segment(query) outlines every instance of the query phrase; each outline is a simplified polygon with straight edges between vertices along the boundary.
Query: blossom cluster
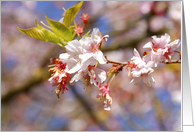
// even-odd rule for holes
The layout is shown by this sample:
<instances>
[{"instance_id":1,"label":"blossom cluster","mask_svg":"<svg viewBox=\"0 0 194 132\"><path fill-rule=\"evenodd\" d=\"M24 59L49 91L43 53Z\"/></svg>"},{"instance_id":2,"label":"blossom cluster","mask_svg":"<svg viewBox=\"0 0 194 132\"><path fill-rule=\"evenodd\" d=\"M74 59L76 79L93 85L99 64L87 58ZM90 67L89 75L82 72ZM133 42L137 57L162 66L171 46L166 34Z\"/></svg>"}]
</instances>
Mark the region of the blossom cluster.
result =
<instances>
[{"instance_id":1,"label":"blossom cluster","mask_svg":"<svg viewBox=\"0 0 194 132\"><path fill-rule=\"evenodd\" d=\"M83 37L79 40L76 39L71 41L65 46L66 52L59 55L59 59L53 58L51 62L54 64L54 68L50 69L55 71L49 81L53 86L57 86L56 90L55 90L58 97L60 92L64 93L63 92L68 89L66 87L68 81L71 85L80 80L85 84L85 94L89 97L91 97L91 93L94 89L102 92L95 97L104 100L104 110L111 110L112 99L109 92L110 90L110 85L115 76L119 73L119 69L122 70L122 66L118 64L114 64L107 72L102 69L97 68L98 63L103 64L109 63L108 62L100 49L102 42L110 36L106 35L102 36L98 28L94 28L91 37ZM176 48L178 48L180 44L179 40L176 40L170 43L170 35L166 34L160 37L152 36L153 40L145 44L143 48L148 48L151 50L145 53L143 57L141 57L138 51L134 48L134 56L130 59L132 60L127 62L126 69L128 73L129 79L131 84L139 85L142 81L150 88L155 81L151 73L154 71L153 67L157 67L158 63L166 60L170 60L173 56ZM108 77L110 78L105 84L105 82ZM70 76L74 74L72 78Z\"/></svg>"},{"instance_id":2,"label":"blossom cluster","mask_svg":"<svg viewBox=\"0 0 194 132\"><path fill-rule=\"evenodd\" d=\"M151 50L148 52L144 52L146 53L141 59L140 55L136 49L134 49L134 55L131 59L131 62L128 62L127 66L126 68L129 73L128 72L129 77L130 75L131 81L130 83L135 84L140 84L142 79L148 87L151 87L152 82L155 83L155 81L151 74L154 70L153 71L152 67L157 67L158 63L167 61L171 61L172 58L175 52L179 52L175 50L180 46L180 44L179 40L176 40L170 43L170 36L167 34L164 35L163 34L160 38L156 36L152 36L153 39L152 42L149 42L142 47L144 48L148 48Z\"/></svg>"},{"instance_id":3,"label":"blossom cluster","mask_svg":"<svg viewBox=\"0 0 194 132\"><path fill-rule=\"evenodd\" d=\"M67 43L69 44L65 46L66 52L59 55L59 58L56 63L56 59L52 59L52 63L55 64L53 69L52 67L51 70L55 69L54 70L54 73L50 79L49 78L50 83L54 86L59 85L62 83L63 85L62 89L58 88L56 89L56 93L59 98L59 93L60 89L63 93L64 90L63 90L68 81L71 84L80 80L85 84L86 92L86 94L90 97L92 89L99 86L96 85L99 83L103 83L106 79L106 72L103 70L96 67L97 62L98 63L102 64L106 64L106 60L102 52L99 48L105 38L108 38L108 35L102 36L101 35L99 29L95 28L94 27L91 37L82 37L82 39L78 40L76 39ZM70 80L70 76L71 74L75 74Z\"/></svg>"},{"instance_id":4,"label":"blossom cluster","mask_svg":"<svg viewBox=\"0 0 194 132\"><path fill-rule=\"evenodd\" d=\"M25 30L18 28L21 32L31 37L48 42L53 42L64 48L66 52L60 54L58 59L54 58L49 59L54 66L48 70L54 72L48 80L56 89L55 90L56 94L59 98L60 93L63 93L68 90L67 85L68 83L72 85L76 82L80 80L85 84L85 94L89 97L91 97L91 92L94 90L99 90L100 93L96 96L99 99L104 101L104 110L111 110L112 98L110 94L110 87L114 79L120 71L122 71L124 66L125 67L129 77L129 82L136 85L141 84L142 80L148 87L152 87L152 83L156 82L152 75L154 71L153 67L157 67L160 62L171 62L171 61L176 51L182 58L180 52L175 50L180 46L180 41L176 40L172 42L170 36L167 34L165 34L160 37L152 36L152 41L145 44L143 48L150 50L143 53L143 57L141 57L138 51L134 48L134 55L129 61L125 62L117 62L109 60L106 58L101 50L101 46L103 41L107 41L110 35L105 35L103 36L98 28L94 28L91 34L87 30L88 18L91 15L85 12L79 17L83 20L84 26L77 25L74 20L83 3L83 1L72 7L67 10L64 9L64 17L58 21L54 21L50 19L45 16L47 20L51 27L48 26L42 22L41 23L46 27L52 30L54 32L45 29L36 22L37 28L33 28ZM114 65L105 71L105 70L97 68L98 64L103 64L111 63ZM78 39L74 39L76 34L77 34ZM85 35L81 36L84 31L85 29ZM70 25L73 21L74 26Z\"/></svg>"}]
</instances>

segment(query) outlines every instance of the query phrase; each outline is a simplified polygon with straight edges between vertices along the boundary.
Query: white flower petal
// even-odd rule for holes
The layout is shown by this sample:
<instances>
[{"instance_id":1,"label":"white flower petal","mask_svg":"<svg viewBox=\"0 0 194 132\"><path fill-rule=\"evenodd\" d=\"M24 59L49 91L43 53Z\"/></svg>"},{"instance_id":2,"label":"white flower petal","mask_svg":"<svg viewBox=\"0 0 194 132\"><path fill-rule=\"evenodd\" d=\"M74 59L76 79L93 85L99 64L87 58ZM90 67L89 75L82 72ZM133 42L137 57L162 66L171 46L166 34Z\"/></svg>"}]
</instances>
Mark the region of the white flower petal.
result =
<instances>
[{"instance_id":1,"label":"white flower petal","mask_svg":"<svg viewBox=\"0 0 194 132\"><path fill-rule=\"evenodd\" d=\"M134 48L134 55L137 57L141 58L138 51Z\"/></svg>"},{"instance_id":2,"label":"white flower petal","mask_svg":"<svg viewBox=\"0 0 194 132\"><path fill-rule=\"evenodd\" d=\"M97 82L101 83L105 81L106 79L106 72L103 70L98 68L94 68L91 70L94 70L96 77Z\"/></svg>"},{"instance_id":3,"label":"white flower petal","mask_svg":"<svg viewBox=\"0 0 194 132\"><path fill-rule=\"evenodd\" d=\"M143 47L144 48L150 48L150 50L153 46L152 42L150 42L146 43Z\"/></svg>"},{"instance_id":4,"label":"white flower petal","mask_svg":"<svg viewBox=\"0 0 194 132\"><path fill-rule=\"evenodd\" d=\"M180 44L179 40L176 40L174 41L169 44L168 45L169 48L173 48L171 49L173 50L177 49L180 45Z\"/></svg>"},{"instance_id":5,"label":"white flower petal","mask_svg":"<svg viewBox=\"0 0 194 132\"><path fill-rule=\"evenodd\" d=\"M84 37L78 41L80 42L80 43L83 49L87 51L90 49L91 42L92 42L90 37Z\"/></svg>"},{"instance_id":6,"label":"white flower petal","mask_svg":"<svg viewBox=\"0 0 194 132\"><path fill-rule=\"evenodd\" d=\"M63 22L64 17L63 17L59 20L60 23L64 23Z\"/></svg>"},{"instance_id":7,"label":"white flower petal","mask_svg":"<svg viewBox=\"0 0 194 132\"><path fill-rule=\"evenodd\" d=\"M95 44L99 44L101 41L100 32L98 28L94 28L92 34L91 35L91 39L95 42L97 43Z\"/></svg>"},{"instance_id":8,"label":"white flower petal","mask_svg":"<svg viewBox=\"0 0 194 132\"><path fill-rule=\"evenodd\" d=\"M154 62L153 61L149 61L146 65L146 66L144 67L149 68L153 67Z\"/></svg>"},{"instance_id":9,"label":"white flower petal","mask_svg":"<svg viewBox=\"0 0 194 132\"><path fill-rule=\"evenodd\" d=\"M143 80L145 84L149 87L153 86L151 84L151 80L149 79L152 79L148 77L150 76L145 75L144 77L143 75Z\"/></svg>"},{"instance_id":10,"label":"white flower petal","mask_svg":"<svg viewBox=\"0 0 194 132\"><path fill-rule=\"evenodd\" d=\"M151 56L152 52L149 52L147 55L143 56L143 60L147 63L147 62L151 61Z\"/></svg>"},{"instance_id":11,"label":"white flower petal","mask_svg":"<svg viewBox=\"0 0 194 132\"><path fill-rule=\"evenodd\" d=\"M135 69L135 70L131 72L131 75L134 77L140 77L141 75L141 69L136 70L138 69Z\"/></svg>"},{"instance_id":12,"label":"white flower petal","mask_svg":"<svg viewBox=\"0 0 194 132\"><path fill-rule=\"evenodd\" d=\"M98 60L99 63L102 64L106 64L106 60L102 52L100 51L98 51L98 53L97 51L95 55L94 53L94 57L97 61Z\"/></svg>"},{"instance_id":13,"label":"white flower petal","mask_svg":"<svg viewBox=\"0 0 194 132\"><path fill-rule=\"evenodd\" d=\"M139 85L141 83L142 79L141 75L140 77L136 77L133 79L132 79L130 83L135 85Z\"/></svg>"},{"instance_id":14,"label":"white flower petal","mask_svg":"<svg viewBox=\"0 0 194 132\"><path fill-rule=\"evenodd\" d=\"M78 40L74 40L67 43L69 44L65 46L68 53L70 52L71 53L81 53L82 52L81 45Z\"/></svg>"},{"instance_id":15,"label":"white flower petal","mask_svg":"<svg viewBox=\"0 0 194 132\"><path fill-rule=\"evenodd\" d=\"M68 60L70 56L68 53L63 53L59 55L60 60L64 63L66 63Z\"/></svg>"},{"instance_id":16,"label":"white flower petal","mask_svg":"<svg viewBox=\"0 0 194 132\"><path fill-rule=\"evenodd\" d=\"M80 70L83 64L80 62L79 62L75 64L72 68L67 71L67 72L71 74L76 72Z\"/></svg>"},{"instance_id":17,"label":"white flower petal","mask_svg":"<svg viewBox=\"0 0 194 132\"><path fill-rule=\"evenodd\" d=\"M80 80L82 77L83 79L83 73L81 72L77 72L79 73L76 73L70 81L70 83L73 83L75 81L76 82Z\"/></svg>"},{"instance_id":18,"label":"white flower petal","mask_svg":"<svg viewBox=\"0 0 194 132\"><path fill-rule=\"evenodd\" d=\"M97 61L93 58L93 54L91 53L88 53L84 54L80 54L79 57L81 59L82 67L79 69L84 70L90 65L95 65Z\"/></svg>"}]
</instances>

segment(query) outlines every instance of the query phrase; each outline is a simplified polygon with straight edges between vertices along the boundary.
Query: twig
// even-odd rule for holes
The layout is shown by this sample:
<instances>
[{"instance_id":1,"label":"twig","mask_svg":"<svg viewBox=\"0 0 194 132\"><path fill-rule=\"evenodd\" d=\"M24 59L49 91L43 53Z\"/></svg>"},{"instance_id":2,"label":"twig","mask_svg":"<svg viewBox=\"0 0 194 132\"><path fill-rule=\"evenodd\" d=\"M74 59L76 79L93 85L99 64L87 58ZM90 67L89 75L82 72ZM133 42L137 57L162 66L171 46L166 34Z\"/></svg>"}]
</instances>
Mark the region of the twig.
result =
<instances>
[{"instance_id":1,"label":"twig","mask_svg":"<svg viewBox=\"0 0 194 132\"><path fill-rule=\"evenodd\" d=\"M170 64L172 64L175 63L173 64L177 63L181 63L181 60L173 60L169 61L161 61L161 63Z\"/></svg>"},{"instance_id":2,"label":"twig","mask_svg":"<svg viewBox=\"0 0 194 132\"><path fill-rule=\"evenodd\" d=\"M127 62L119 62L108 60L106 56L105 57L105 58L108 64L109 63L118 64L124 66L128 65L127 64Z\"/></svg>"},{"instance_id":3,"label":"twig","mask_svg":"<svg viewBox=\"0 0 194 132\"><path fill-rule=\"evenodd\" d=\"M110 60L109 61L105 55L105 58L108 64L109 63L118 64L124 66L125 66L129 63L125 62L118 62ZM170 64L181 63L181 60L173 60L169 61L161 61L161 63Z\"/></svg>"}]
</instances>

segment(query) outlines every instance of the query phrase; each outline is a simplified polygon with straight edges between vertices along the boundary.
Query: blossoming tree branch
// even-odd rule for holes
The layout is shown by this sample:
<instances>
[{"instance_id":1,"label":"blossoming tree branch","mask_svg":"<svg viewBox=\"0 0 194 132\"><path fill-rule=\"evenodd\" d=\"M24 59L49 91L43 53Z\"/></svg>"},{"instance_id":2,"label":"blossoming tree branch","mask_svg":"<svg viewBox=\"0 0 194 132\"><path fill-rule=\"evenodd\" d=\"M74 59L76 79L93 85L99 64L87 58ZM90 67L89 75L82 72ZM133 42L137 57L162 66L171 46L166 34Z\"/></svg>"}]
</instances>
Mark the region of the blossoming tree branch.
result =
<instances>
[{"instance_id":1,"label":"blossoming tree branch","mask_svg":"<svg viewBox=\"0 0 194 132\"><path fill-rule=\"evenodd\" d=\"M49 19L45 14L45 17L50 26L46 25L41 21L40 23L44 26L40 26L35 19L36 27L28 29L23 29L17 28L24 34L36 39L57 44L65 49L65 53L60 53L59 58L51 58L50 61L53 64L48 66L51 67L49 70L54 72L48 80L56 89L55 90L57 97L59 98L60 93L63 93L69 89L66 87L67 83L72 85L76 82L80 80L85 84L85 94L89 97L91 97L91 92L94 90L98 90L101 92L96 97L103 101L105 110L111 110L112 99L110 94L110 90L111 84L114 79L120 71L125 70L128 72L129 79L129 83L139 85L142 81L150 88L155 81L152 75L154 71L153 67L157 67L159 63L181 63L181 53L175 50L180 46L180 41L175 39L172 43L169 34L165 34L160 37L152 36L152 41L145 44L143 47L149 51L144 52L142 58L138 51L134 48L134 55L129 61L125 62L117 62L113 60L109 60L106 56L104 56L101 50L101 46L104 41L108 41L109 35L102 35L98 28L93 28L91 34L90 31L92 30L87 31L87 21L90 15L84 11L80 17L83 21L84 26L81 26L74 21L74 19L79 11L83 3L83 1L76 5L66 10L64 8L64 17L59 20L61 21L56 21ZM111 67L105 71L98 68L98 64L107 65L105 64L112 63L112 67ZM180 59L178 60L171 60L175 53L179 53ZM76 35L78 39L75 39Z\"/></svg>"}]
</instances>

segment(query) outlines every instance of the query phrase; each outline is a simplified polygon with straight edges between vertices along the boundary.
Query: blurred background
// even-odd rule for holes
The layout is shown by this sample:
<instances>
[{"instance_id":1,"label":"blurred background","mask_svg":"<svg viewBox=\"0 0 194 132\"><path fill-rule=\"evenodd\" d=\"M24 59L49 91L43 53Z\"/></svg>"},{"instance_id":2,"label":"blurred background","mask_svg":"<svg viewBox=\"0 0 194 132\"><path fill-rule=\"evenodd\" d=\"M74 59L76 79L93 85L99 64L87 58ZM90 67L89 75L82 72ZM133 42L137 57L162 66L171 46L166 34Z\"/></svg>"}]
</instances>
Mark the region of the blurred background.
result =
<instances>
[{"instance_id":1,"label":"blurred background","mask_svg":"<svg viewBox=\"0 0 194 132\"><path fill-rule=\"evenodd\" d=\"M110 89L110 93L113 100L111 111L104 111L103 106L103 102L96 98L98 91L93 91L91 99L86 96L84 86L82 82L78 82L72 86L68 85L68 91L60 95L59 100L54 92L50 92L54 89L48 81L51 72L48 72L49 59L53 57L58 58L59 54L64 52L62 48L55 44L33 39L19 32L18 27L23 29L35 27L35 16L38 22L42 21L47 24L44 13L51 19L58 21L63 17L63 11L62 6L66 9L78 3L78 1L24 1L20 2L14 1L2 1L1 4L1 131L48 131L59 130L100 131L133 131L137 130L152 131L181 131L181 64L160 64L152 74L156 81L152 88L148 88L144 83L138 86L129 84L129 79L125 69L117 75L112 84ZM124 62L130 60L133 55L133 49L136 48L141 55L146 50L141 47L151 40L151 36L156 35L159 37L167 32L171 37L171 41L177 39L181 39L181 2L157 1L139 1L135 2L131 1L85 1L75 20L77 24L83 25L83 21L78 17L85 11L90 14L88 22L88 30L95 27L99 28L103 35L108 34L110 37L108 41L102 45L102 50L109 60L119 61ZM98 66L105 70L112 66L107 64L108 65ZM180 58L176 53L174 59ZM181 47L177 50L181 52Z\"/></svg>"}]
</instances>

